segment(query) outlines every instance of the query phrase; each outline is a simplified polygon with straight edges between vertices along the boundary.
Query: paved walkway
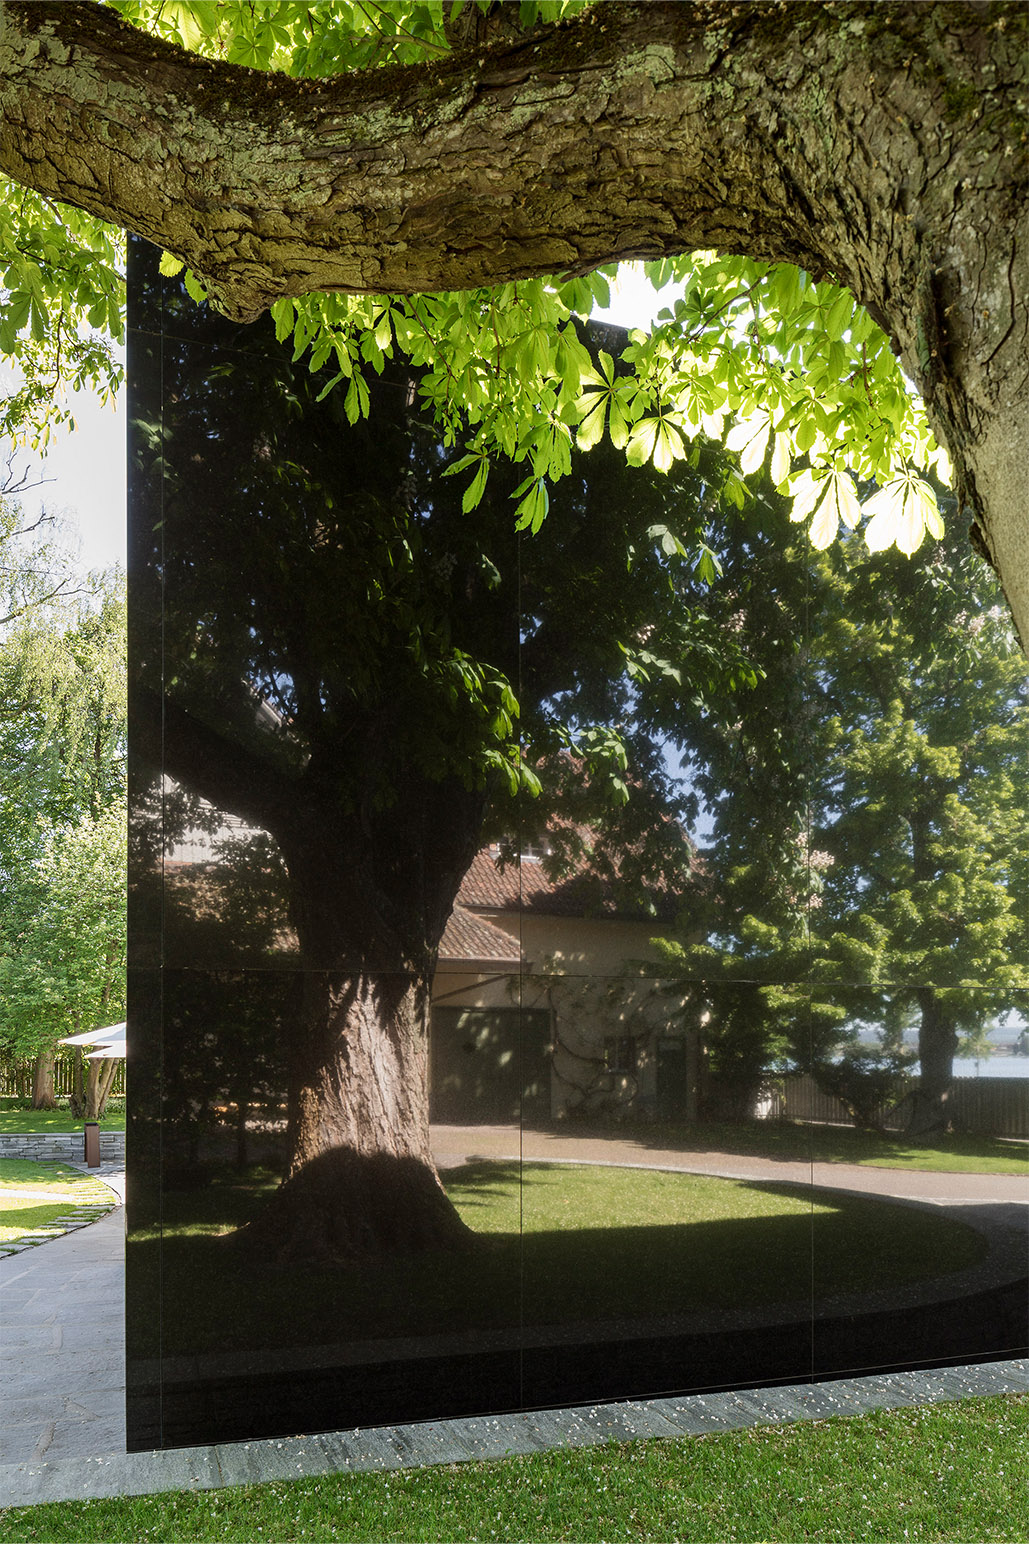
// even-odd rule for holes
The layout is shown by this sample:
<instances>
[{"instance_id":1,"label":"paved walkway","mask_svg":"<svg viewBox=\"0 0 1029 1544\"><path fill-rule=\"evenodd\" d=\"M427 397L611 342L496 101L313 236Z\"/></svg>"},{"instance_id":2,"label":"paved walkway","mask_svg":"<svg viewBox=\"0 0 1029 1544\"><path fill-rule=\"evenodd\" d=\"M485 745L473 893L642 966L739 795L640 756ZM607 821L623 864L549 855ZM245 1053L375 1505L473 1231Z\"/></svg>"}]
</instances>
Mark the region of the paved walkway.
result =
<instances>
[{"instance_id":1,"label":"paved walkway","mask_svg":"<svg viewBox=\"0 0 1029 1544\"><path fill-rule=\"evenodd\" d=\"M124 1208L120 1203L96 1222L0 1260L0 1384L5 1394L0 1420L0 1464L120 1450L125 1448L124 1263ZM125 1171L111 1167L91 1170L75 1165L108 1185L123 1203L125 1191Z\"/></svg>"},{"instance_id":2,"label":"paved walkway","mask_svg":"<svg viewBox=\"0 0 1029 1544\"><path fill-rule=\"evenodd\" d=\"M631 1435L662 1435L828 1413L842 1413L1010 1388L1029 1391L1029 1365L1023 1362L840 1381L834 1384L605 1406L584 1410L424 1424L415 1427L135 1455L125 1455L124 1392L124 1212L121 1205L90 1226L0 1261L2 1306L0 1364L5 1400L0 1418L0 1504L242 1483L257 1478L453 1460ZM1025 1226L1029 1178L782 1163L771 1160L655 1149L624 1138L578 1138L526 1132L521 1135L521 1157L552 1162L617 1163L838 1188L957 1208L971 1220ZM440 1166L451 1167L471 1157L519 1157L517 1127L434 1128L434 1146ZM116 1169L90 1170L124 1197L124 1174Z\"/></svg>"},{"instance_id":3,"label":"paved walkway","mask_svg":"<svg viewBox=\"0 0 1029 1544\"><path fill-rule=\"evenodd\" d=\"M454 1167L474 1158L609 1164L707 1174L731 1179L771 1181L939 1203L1029 1206L1029 1163L1023 1175L1009 1175L894 1169L838 1163L820 1163L717 1152L663 1148L636 1137L567 1134L519 1129L517 1125L495 1126L436 1126L432 1128L432 1148L440 1168Z\"/></svg>"}]
</instances>

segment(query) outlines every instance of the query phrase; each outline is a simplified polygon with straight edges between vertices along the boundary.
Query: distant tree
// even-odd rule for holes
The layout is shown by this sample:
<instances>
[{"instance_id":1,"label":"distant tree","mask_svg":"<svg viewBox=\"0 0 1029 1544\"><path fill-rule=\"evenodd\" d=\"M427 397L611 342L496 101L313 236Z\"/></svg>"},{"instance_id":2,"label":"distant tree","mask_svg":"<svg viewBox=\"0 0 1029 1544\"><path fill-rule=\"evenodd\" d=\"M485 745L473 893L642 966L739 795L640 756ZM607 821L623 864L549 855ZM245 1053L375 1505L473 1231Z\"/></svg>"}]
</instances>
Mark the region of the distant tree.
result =
<instances>
[{"instance_id":1,"label":"distant tree","mask_svg":"<svg viewBox=\"0 0 1029 1544\"><path fill-rule=\"evenodd\" d=\"M0 1012L4 1038L15 1055L33 1055L37 1060L33 1102L36 1108L53 1108L52 1072L58 1039L125 1018L125 822L123 809L117 806L96 817L90 815L47 833L36 856L9 887L0 934ZM101 1116L117 1063L91 1060L82 1113L89 1119Z\"/></svg>"},{"instance_id":2,"label":"distant tree","mask_svg":"<svg viewBox=\"0 0 1029 1544\"><path fill-rule=\"evenodd\" d=\"M61 580L60 557L39 546L23 549L8 544L8 576L20 599L0 637L0 1038L11 1051L35 1057L34 1103L41 1108L53 1103L53 1066L57 1038L94 1025L89 1014L123 1013L124 915L103 887L113 873L124 887L124 857L117 859L115 834L125 823L125 729L124 584L118 577L94 579L73 599ZM89 909L91 886L106 896L96 917ZM76 874L86 889L75 901ZM89 1089L97 1083L92 1062Z\"/></svg>"},{"instance_id":3,"label":"distant tree","mask_svg":"<svg viewBox=\"0 0 1029 1544\"><path fill-rule=\"evenodd\" d=\"M855 552L849 544L822 559L821 603L811 622L812 701L811 860L824 862L811 888L812 980L817 995L834 983L875 987L884 1016L913 1015L918 1031L919 1078L911 1095L908 1129L917 1135L947 1124L947 1101L960 1035L975 1037L1029 982L1029 924L1025 904L1029 821L1026 774L1029 747L1029 676L993 576L982 562L952 538L907 564Z\"/></svg>"},{"instance_id":4,"label":"distant tree","mask_svg":"<svg viewBox=\"0 0 1029 1544\"><path fill-rule=\"evenodd\" d=\"M976 1035L1029 979L1025 906L1027 831L1025 764L1029 727L1026 668L992 577L984 565L952 538L904 563L844 540L830 553L792 551L789 539L729 529L719 550L725 567L710 600L717 616L734 618L739 641L761 677L756 689L735 692L694 720L688 732L694 780L714 825L703 863L709 877L701 943L666 945L671 967L703 981L708 1040L740 1047L740 1003L746 995L748 1060L735 1074L753 1087L776 1056L807 1067L867 1125L882 1100L899 1089L904 1028L917 1026L920 1077L910 1097L909 1130L918 1134L943 1124L959 1035ZM871 1024L879 1031L877 1054L866 1043Z\"/></svg>"}]
</instances>

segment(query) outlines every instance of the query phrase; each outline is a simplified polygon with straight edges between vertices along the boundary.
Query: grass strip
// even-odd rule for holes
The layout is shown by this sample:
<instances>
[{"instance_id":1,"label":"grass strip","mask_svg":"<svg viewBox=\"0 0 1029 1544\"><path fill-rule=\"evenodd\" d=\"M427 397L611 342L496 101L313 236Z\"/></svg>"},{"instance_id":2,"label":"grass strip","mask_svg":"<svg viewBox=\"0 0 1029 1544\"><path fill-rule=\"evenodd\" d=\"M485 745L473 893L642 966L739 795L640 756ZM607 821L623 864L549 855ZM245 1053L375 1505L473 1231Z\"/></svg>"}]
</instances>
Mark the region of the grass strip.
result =
<instances>
[{"instance_id":1,"label":"grass strip","mask_svg":"<svg viewBox=\"0 0 1029 1544\"><path fill-rule=\"evenodd\" d=\"M15 1243L27 1234L46 1227L81 1207L110 1207L116 1203L116 1198L107 1185L62 1163L15 1159L0 1159L0 1245Z\"/></svg>"},{"instance_id":2,"label":"grass strip","mask_svg":"<svg viewBox=\"0 0 1029 1544\"><path fill-rule=\"evenodd\" d=\"M1011 1395L682 1439L620 1443L492 1461L364 1474L346 1474L223 1490L14 1508L0 1515L0 1540L28 1544L208 1541L323 1541L343 1544L426 1544L489 1541L668 1544L895 1544L1023 1544L1029 1532L1029 1496L1023 1481L1029 1459L1029 1397Z\"/></svg>"},{"instance_id":3,"label":"grass strip","mask_svg":"<svg viewBox=\"0 0 1029 1544\"><path fill-rule=\"evenodd\" d=\"M48 1134L81 1133L83 1129L83 1119L72 1115L66 1107L50 1111L35 1110L21 1101L6 1097L0 1099L0 1134ZM123 1100L119 1105L113 1107L109 1104L99 1125L103 1131L125 1131L125 1108Z\"/></svg>"},{"instance_id":4,"label":"grass strip","mask_svg":"<svg viewBox=\"0 0 1029 1544\"><path fill-rule=\"evenodd\" d=\"M110 1188L93 1176L56 1161L46 1162L27 1159L13 1159L1 1158L0 1163L0 1191L16 1190L20 1187L36 1191L43 1189L55 1195L74 1196L74 1200L111 1200Z\"/></svg>"},{"instance_id":5,"label":"grass strip","mask_svg":"<svg viewBox=\"0 0 1029 1544\"><path fill-rule=\"evenodd\" d=\"M223 1237L254 1216L279 1181L270 1171L216 1175L204 1190L165 1194L161 1233L133 1235L138 1268L162 1271L166 1293L179 1307L165 1329L167 1354L187 1355L324 1343L328 1326L339 1341L510 1329L522 1320L540 1325L688 1315L707 1309L759 1309L774 1303L809 1303L813 1250L818 1294L891 1291L901 1284L944 1275L980 1264L988 1249L982 1236L964 1223L931 1210L825 1191L642 1169L475 1160L447 1174L448 1192L480 1244L471 1254L410 1255L335 1269L312 1267L305 1275L305 1293L298 1297L293 1276L226 1249Z\"/></svg>"},{"instance_id":6,"label":"grass strip","mask_svg":"<svg viewBox=\"0 0 1029 1544\"><path fill-rule=\"evenodd\" d=\"M0 1202L0 1244L15 1243L26 1235L47 1227L68 1214L69 1208L67 1203L48 1204L29 1200L3 1198Z\"/></svg>"}]
</instances>

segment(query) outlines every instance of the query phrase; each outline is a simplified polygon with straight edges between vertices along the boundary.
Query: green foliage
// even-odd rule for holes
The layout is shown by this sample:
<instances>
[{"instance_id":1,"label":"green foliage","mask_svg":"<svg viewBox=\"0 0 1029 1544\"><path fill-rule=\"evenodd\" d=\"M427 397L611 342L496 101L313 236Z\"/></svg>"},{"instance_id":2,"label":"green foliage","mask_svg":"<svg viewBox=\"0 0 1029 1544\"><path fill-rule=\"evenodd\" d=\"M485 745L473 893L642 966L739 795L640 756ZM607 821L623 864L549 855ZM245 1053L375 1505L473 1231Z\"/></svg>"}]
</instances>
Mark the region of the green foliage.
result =
<instances>
[{"instance_id":1,"label":"green foliage","mask_svg":"<svg viewBox=\"0 0 1029 1544\"><path fill-rule=\"evenodd\" d=\"M52 1048L58 1037L124 1016L125 721L124 582L116 576L75 583L62 556L44 542L19 536L19 512L9 505L3 509L0 546L5 624L0 630L0 1039L13 1054L28 1055Z\"/></svg>"},{"instance_id":2,"label":"green foliage","mask_svg":"<svg viewBox=\"0 0 1029 1544\"><path fill-rule=\"evenodd\" d=\"M852 535L828 551L805 553L797 539L728 528L718 549L723 574L709 592L713 616L734 618L740 645L755 667L759 689L731 692L686 730L696 782L713 820L712 844L704 862L713 882L688 915L694 940L664 945L672 975L702 978L713 1066L752 1088L783 1059L810 1069L866 1125L904 1088L903 1031L918 1027L922 1088L943 1097L960 1034L973 1040L1020 1002L1029 978L1029 951L1024 904L1029 813L1025 793L1025 757L1029 734L1029 678L992 575L955 535L912 561L894 552L869 553Z\"/></svg>"},{"instance_id":3,"label":"green foliage","mask_svg":"<svg viewBox=\"0 0 1029 1544\"><path fill-rule=\"evenodd\" d=\"M124 809L118 806L96 817L86 815L76 823L50 832L32 864L20 870L9 884L0 935L0 1033L16 1055L31 1054L64 1036L125 1018L125 876L126 848Z\"/></svg>"},{"instance_id":4,"label":"green foliage","mask_svg":"<svg viewBox=\"0 0 1029 1544\"><path fill-rule=\"evenodd\" d=\"M461 442L473 473L464 495L469 510L483 497L490 464L500 455L523 465L526 475L513 493L517 527L536 532L547 514L549 488L569 472L571 447L590 448L606 437L630 462L666 471L723 435L740 459L715 485L725 502L742 509L745 480L766 468L819 549L830 545L839 530L867 524L869 546L912 551L942 528L929 472L946 477L946 463L882 333L846 290L791 267L697 252L644 265L653 285L673 284L675 295L650 335L635 333L617 362L605 355L597 368L583 344L578 321L608 301L613 265L584 276L557 275L477 290L414 296L315 294L273 305L278 336L317 372L329 365L351 422L369 411L368 379L395 358L423 371L422 391L449 443ZM425 66L489 28L533 27L576 15L585 0L528 0L515 8L448 0L339 0L316 7L270 0L111 0L125 21L212 60L307 77L325 77L394 65ZM110 393L119 373L100 334L122 337L121 236L86 217L7 185L0 260L3 264L0 346L23 368L25 387L6 403L7 429L40 441L69 409L52 387L62 379ZM857 486L875 483L879 491L863 510ZM202 301L203 284L187 273L187 290ZM164 272L176 273L180 260L168 253Z\"/></svg>"},{"instance_id":5,"label":"green foliage","mask_svg":"<svg viewBox=\"0 0 1029 1544\"><path fill-rule=\"evenodd\" d=\"M73 588L62 570L62 559L44 545L21 549L15 540L2 543L10 622L0 636L0 888L35 854L48 831L124 803L126 702L124 580L102 576Z\"/></svg>"},{"instance_id":6,"label":"green foliage","mask_svg":"<svg viewBox=\"0 0 1029 1544\"><path fill-rule=\"evenodd\" d=\"M9 441L45 448L55 425L74 419L68 393L91 389L109 401L122 381L122 366L111 345L121 344L124 334L123 240L120 232L69 206L56 206L36 193L0 179L0 353L13 368L14 384L0 395L0 434Z\"/></svg>"}]
</instances>

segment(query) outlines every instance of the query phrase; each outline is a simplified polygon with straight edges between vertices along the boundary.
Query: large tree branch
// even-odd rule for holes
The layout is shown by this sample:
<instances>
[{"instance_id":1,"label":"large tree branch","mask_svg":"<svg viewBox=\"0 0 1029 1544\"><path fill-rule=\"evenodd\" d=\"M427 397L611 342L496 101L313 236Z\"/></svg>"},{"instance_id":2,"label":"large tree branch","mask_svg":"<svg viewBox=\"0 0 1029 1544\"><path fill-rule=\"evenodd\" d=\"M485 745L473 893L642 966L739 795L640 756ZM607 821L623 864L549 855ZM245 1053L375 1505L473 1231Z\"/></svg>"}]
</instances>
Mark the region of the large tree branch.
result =
<instances>
[{"instance_id":1,"label":"large tree branch","mask_svg":"<svg viewBox=\"0 0 1029 1544\"><path fill-rule=\"evenodd\" d=\"M206 725L167 696L163 696L137 682L131 697L132 734L135 752L142 762L161 768L187 790L212 804L276 835L287 825L297 805L296 784L275 771L258 757Z\"/></svg>"},{"instance_id":2,"label":"large tree branch","mask_svg":"<svg viewBox=\"0 0 1029 1544\"><path fill-rule=\"evenodd\" d=\"M856 0L601 4L529 38L406 66L311 82L208 62L137 32L99 4L7 3L0 41L0 172L129 228L187 260L230 316L252 318L277 297L328 289L403 293L484 285L529 275L586 270L603 261L709 247L797 264L846 284L888 332L949 448L1025 637L1029 638L1029 530L1022 471L1029 430L1029 239L1024 218L1029 191L1029 11L1015 0L926 3Z\"/></svg>"},{"instance_id":3,"label":"large tree branch","mask_svg":"<svg viewBox=\"0 0 1029 1544\"><path fill-rule=\"evenodd\" d=\"M863 234L877 212L858 208L848 244L823 209L853 177L847 165L856 151L869 153L885 119L897 166L943 165L960 152L932 109L943 71L955 92L989 93L981 71L982 6L711 4L605 4L521 42L406 66L311 82L208 61L138 32L99 4L8 1L0 50L0 171L174 250L209 281L226 311L250 319L277 297L319 290L406 292L470 287L541 273L590 269L602 261L712 247L837 271L875 301L862 277Z\"/></svg>"}]
</instances>

